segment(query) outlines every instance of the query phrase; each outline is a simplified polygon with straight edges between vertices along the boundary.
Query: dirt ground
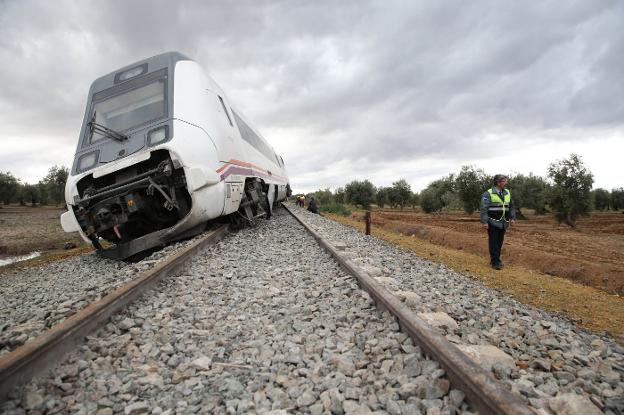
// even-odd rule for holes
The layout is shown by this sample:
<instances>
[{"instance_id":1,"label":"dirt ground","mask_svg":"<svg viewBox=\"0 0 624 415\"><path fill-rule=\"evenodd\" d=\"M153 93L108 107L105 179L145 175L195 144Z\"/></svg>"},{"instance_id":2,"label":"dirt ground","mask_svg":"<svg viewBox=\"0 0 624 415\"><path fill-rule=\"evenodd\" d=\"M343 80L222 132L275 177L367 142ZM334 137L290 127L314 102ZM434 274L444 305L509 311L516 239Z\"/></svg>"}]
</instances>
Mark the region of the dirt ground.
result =
<instances>
[{"instance_id":1,"label":"dirt ground","mask_svg":"<svg viewBox=\"0 0 624 415\"><path fill-rule=\"evenodd\" d=\"M0 209L0 258L5 258L9 256L22 255L35 251L42 252L44 257L57 256L63 256L74 253L75 250L64 250L65 242L75 243L79 251L84 250L86 245L77 233L65 233L62 229L60 223L60 216L65 209L49 206L35 207L11 205L2 205Z\"/></svg>"},{"instance_id":2,"label":"dirt ground","mask_svg":"<svg viewBox=\"0 0 624 415\"><path fill-rule=\"evenodd\" d=\"M577 230L564 225L558 225L551 215L535 215L531 213L525 214L528 220L520 220L506 233L502 259L507 264L516 265L550 275L563 277L582 284L597 288L611 294L624 295L624 214L620 212L599 212L579 220ZM383 209L373 211L373 223L385 229L419 238L439 245L475 254L488 259L486 231L481 228L478 214L469 215L459 212L446 213L433 215L410 211Z\"/></svg>"},{"instance_id":3,"label":"dirt ground","mask_svg":"<svg viewBox=\"0 0 624 415\"><path fill-rule=\"evenodd\" d=\"M624 344L624 298L622 294L624 278L624 214L615 212L599 213L581 220L577 230L557 225L550 216L527 215L528 221L519 221L506 237L503 256L506 266L501 272L490 269L487 251L487 236L480 226L477 214L470 216L458 212L432 215L411 211L385 210L373 210L372 235L411 250L420 256L444 264L458 272L476 279L521 301L549 311L563 313L581 326L593 330L610 332L620 343ZM329 218L364 231L364 225L361 211L349 217L326 214Z\"/></svg>"}]
</instances>

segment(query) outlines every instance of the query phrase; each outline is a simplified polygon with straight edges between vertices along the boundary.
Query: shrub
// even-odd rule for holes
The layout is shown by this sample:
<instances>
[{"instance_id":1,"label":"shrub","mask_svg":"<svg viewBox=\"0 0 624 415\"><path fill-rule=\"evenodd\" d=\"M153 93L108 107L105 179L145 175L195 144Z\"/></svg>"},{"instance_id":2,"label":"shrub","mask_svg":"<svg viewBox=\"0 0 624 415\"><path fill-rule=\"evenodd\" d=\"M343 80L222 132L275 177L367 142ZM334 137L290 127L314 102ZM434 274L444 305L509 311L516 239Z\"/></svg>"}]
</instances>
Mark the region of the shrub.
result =
<instances>
[{"instance_id":1,"label":"shrub","mask_svg":"<svg viewBox=\"0 0 624 415\"><path fill-rule=\"evenodd\" d=\"M340 215L344 216L348 216L351 215L351 211L343 204L339 203L329 203L331 204L321 205L321 211L324 212Z\"/></svg>"},{"instance_id":2,"label":"shrub","mask_svg":"<svg viewBox=\"0 0 624 415\"><path fill-rule=\"evenodd\" d=\"M312 198L316 199L320 204L330 204L335 202L333 193L328 189L324 190L320 189L315 192L306 194L306 201L308 201Z\"/></svg>"}]
</instances>

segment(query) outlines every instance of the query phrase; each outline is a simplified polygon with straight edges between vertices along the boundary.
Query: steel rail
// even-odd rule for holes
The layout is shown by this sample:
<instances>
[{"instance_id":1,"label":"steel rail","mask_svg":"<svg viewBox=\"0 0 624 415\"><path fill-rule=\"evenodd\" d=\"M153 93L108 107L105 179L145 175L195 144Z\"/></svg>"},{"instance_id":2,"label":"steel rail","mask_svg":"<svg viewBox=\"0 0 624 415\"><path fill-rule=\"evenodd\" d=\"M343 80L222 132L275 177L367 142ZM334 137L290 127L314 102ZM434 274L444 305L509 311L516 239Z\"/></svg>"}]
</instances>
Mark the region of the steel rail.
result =
<instances>
[{"instance_id":1,"label":"steel rail","mask_svg":"<svg viewBox=\"0 0 624 415\"><path fill-rule=\"evenodd\" d=\"M227 233L229 225L223 225L202 236L152 268L140 273L138 277L111 292L99 300L80 310L62 322L54 326L31 341L11 352L0 357L0 401L4 399L12 389L27 382L34 376L56 363L69 351L82 342L83 338L109 320L110 317L151 288L161 279L176 270L201 249L214 243L223 238Z\"/></svg>"},{"instance_id":2,"label":"steel rail","mask_svg":"<svg viewBox=\"0 0 624 415\"><path fill-rule=\"evenodd\" d=\"M313 229L287 205L283 204L286 209L340 265L345 271L356 278L360 287L367 291L380 309L389 311L397 320L401 329L433 359L438 361L447 374L452 385L466 394L467 401L482 415L536 415L518 396L510 392L505 385L497 380L489 373L468 357L442 335L438 333L406 306L393 294L353 262L341 255L339 251L329 242Z\"/></svg>"}]
</instances>

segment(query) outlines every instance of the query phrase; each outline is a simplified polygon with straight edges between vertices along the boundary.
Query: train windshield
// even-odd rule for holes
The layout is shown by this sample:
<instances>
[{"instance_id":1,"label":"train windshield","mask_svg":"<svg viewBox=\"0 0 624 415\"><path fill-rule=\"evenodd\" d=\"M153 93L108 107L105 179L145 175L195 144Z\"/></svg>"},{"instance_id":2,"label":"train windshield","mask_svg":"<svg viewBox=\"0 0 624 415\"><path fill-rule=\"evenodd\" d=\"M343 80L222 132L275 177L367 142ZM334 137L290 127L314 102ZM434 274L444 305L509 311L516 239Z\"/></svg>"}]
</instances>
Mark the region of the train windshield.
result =
<instances>
[{"instance_id":1,"label":"train windshield","mask_svg":"<svg viewBox=\"0 0 624 415\"><path fill-rule=\"evenodd\" d=\"M165 84L165 80L161 78L153 82L109 98L100 100L94 99L95 103L94 108L96 116L95 122L117 132L125 131L138 126L166 116ZM91 144L107 137L95 131L90 140Z\"/></svg>"}]
</instances>

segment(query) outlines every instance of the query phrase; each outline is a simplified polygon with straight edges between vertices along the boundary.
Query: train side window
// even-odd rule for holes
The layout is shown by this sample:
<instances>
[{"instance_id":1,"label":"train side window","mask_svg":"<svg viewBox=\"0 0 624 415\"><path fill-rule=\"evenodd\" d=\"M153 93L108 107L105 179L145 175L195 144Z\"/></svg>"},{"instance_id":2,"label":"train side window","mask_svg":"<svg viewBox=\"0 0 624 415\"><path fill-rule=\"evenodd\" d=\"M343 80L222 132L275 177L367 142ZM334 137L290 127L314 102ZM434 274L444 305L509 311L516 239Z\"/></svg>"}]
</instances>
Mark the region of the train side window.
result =
<instances>
[{"instance_id":1,"label":"train side window","mask_svg":"<svg viewBox=\"0 0 624 415\"><path fill-rule=\"evenodd\" d=\"M229 124L233 127L233 124L231 118L227 109L224 102L223 98L220 96L218 96L220 102L228 120Z\"/></svg>"}]
</instances>

